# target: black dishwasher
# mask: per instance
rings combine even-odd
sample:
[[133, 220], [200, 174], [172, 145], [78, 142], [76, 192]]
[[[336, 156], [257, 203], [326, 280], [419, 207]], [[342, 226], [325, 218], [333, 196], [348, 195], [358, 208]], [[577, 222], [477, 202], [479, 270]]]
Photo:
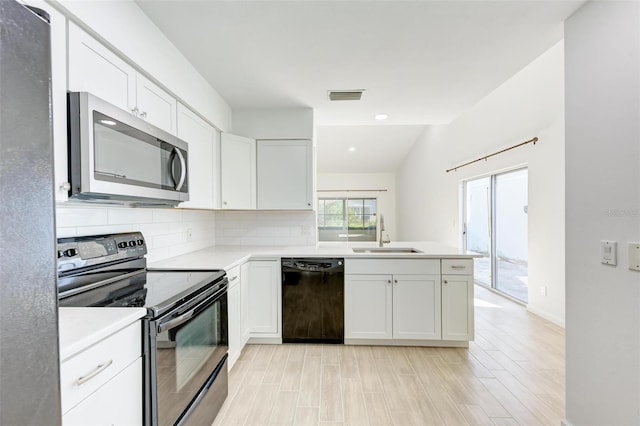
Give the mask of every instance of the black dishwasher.
[[344, 258], [282, 258], [282, 303], [283, 343], [328, 343], [341, 344], [344, 340]]

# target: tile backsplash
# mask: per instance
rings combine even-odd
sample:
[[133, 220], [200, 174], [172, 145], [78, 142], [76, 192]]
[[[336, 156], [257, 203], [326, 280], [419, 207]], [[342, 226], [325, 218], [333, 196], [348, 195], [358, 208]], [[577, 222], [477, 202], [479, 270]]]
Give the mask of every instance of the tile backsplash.
[[76, 205], [67, 203], [57, 206], [56, 211], [57, 238], [73, 236], [93, 235], [122, 232], [139, 231], [143, 233], [148, 247], [148, 262], [158, 261], [215, 245], [215, 233], [216, 213], [212, 211], [207, 211], [175, 209], [153, 209], [124, 207]]
[[305, 211], [297, 212], [265, 211], [216, 211], [215, 240], [217, 245], [283, 245], [287, 246], [316, 245], [316, 217], [314, 212]]

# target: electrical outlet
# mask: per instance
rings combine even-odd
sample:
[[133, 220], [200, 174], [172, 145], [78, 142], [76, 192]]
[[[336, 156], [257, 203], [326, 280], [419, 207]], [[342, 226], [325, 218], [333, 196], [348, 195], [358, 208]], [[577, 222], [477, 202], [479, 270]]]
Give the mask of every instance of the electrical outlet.
[[547, 287], [545, 286], [541, 286], [540, 289], [540, 295], [543, 296], [547, 296]]
[[193, 237], [192, 229], [188, 228], [190, 229], [187, 229], [186, 234], [187, 232], [187, 241], [191, 241]]

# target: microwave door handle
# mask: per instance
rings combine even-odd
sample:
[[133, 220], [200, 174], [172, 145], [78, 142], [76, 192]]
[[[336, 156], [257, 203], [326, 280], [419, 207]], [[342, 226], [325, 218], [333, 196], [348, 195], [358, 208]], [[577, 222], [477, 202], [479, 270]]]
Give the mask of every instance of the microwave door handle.
[[175, 187], [175, 191], [179, 191], [182, 187], [186, 178], [187, 169], [186, 168], [186, 162], [180, 150], [176, 147], [174, 147], [173, 150], [177, 157], [179, 158], [181, 166], [181, 173], [180, 178], [177, 183]]

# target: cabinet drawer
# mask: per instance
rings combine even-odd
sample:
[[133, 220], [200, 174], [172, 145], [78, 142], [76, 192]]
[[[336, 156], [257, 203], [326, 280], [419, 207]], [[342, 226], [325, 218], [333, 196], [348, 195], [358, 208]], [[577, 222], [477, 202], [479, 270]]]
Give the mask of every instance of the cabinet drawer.
[[474, 266], [473, 259], [442, 259], [442, 274], [465, 275], [473, 275]]
[[229, 283], [229, 288], [232, 288], [236, 286], [240, 283], [240, 268], [241, 267], [237, 266], [226, 270], [227, 276]]
[[[137, 321], [131, 325], [108, 337], [62, 363], [60, 372], [61, 388], [61, 406], [63, 414], [72, 408], [89, 395], [94, 392], [134, 361], [141, 356], [141, 322]], [[97, 371], [101, 365], [107, 367], [100, 372], [82, 384], [78, 384], [78, 378], [86, 377]]]
[[396, 274], [427, 275], [440, 274], [440, 259], [408, 259], [404, 258], [392, 259], [381, 259], [369, 258], [367, 259], [345, 259], [345, 274]]

